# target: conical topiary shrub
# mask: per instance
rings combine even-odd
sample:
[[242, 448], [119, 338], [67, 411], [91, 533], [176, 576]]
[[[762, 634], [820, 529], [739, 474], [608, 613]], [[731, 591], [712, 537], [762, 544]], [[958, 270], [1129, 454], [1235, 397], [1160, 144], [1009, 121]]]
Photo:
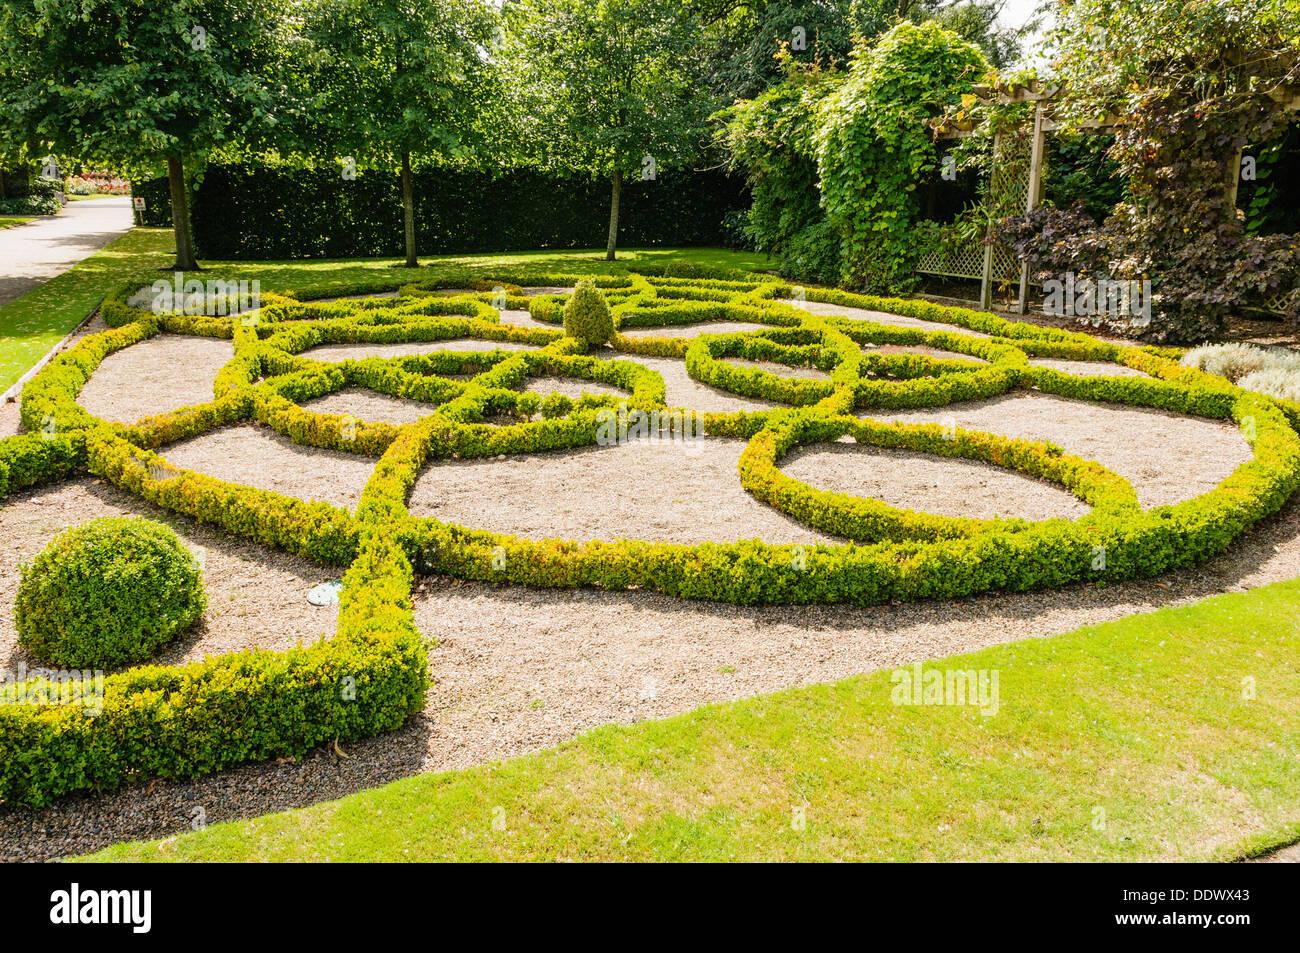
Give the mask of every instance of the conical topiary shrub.
[[579, 339], [588, 347], [598, 347], [608, 342], [616, 332], [614, 317], [603, 295], [590, 279], [583, 279], [578, 282], [563, 311], [564, 328], [567, 335]]

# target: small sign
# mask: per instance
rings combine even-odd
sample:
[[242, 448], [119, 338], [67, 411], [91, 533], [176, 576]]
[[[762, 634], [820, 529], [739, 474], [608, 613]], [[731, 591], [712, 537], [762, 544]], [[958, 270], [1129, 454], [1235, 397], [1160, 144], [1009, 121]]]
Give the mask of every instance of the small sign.
[[307, 593], [307, 601], [311, 604], [317, 606], [338, 605], [342, 585], [342, 581], [330, 581], [315, 586]]
[[142, 211], [146, 209], [146, 201], [144, 197], [133, 197], [132, 204], [134, 209]]

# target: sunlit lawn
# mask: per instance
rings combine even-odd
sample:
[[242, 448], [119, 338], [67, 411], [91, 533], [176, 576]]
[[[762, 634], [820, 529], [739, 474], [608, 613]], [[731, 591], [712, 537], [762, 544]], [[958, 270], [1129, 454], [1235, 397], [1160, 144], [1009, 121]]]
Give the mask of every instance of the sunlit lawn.
[[116, 846], [94, 857], [101, 860], [833, 860], [1224, 860], [1294, 840], [1300, 832], [1300, 583], [1291, 581], [1043, 639], [1032, 639], [930, 664], [939, 668], [990, 669], [999, 673], [998, 711], [987, 718], [971, 706], [895, 706], [890, 671], [703, 709], [663, 721], [603, 728], [554, 750], [470, 770], [408, 778], [331, 803], [207, 829], [162, 842]]
[[[171, 274], [161, 271], [173, 258], [174, 246], [170, 229], [136, 228], [90, 258], [0, 309], [0, 390], [9, 386], [94, 310], [104, 296], [127, 281], [147, 284]], [[531, 252], [494, 256], [441, 256], [424, 259], [425, 266], [416, 272], [400, 267], [400, 259], [257, 262], [203, 262], [202, 279], [257, 279], [265, 290], [292, 290], [306, 295], [325, 296], [366, 281], [387, 287], [440, 273], [470, 269], [523, 269], [539, 272], [553, 269], [580, 273], [611, 270], [599, 250], [581, 250], [569, 252]], [[771, 264], [766, 256], [715, 249], [620, 251], [619, 260], [686, 260], [732, 268], [766, 268]]]

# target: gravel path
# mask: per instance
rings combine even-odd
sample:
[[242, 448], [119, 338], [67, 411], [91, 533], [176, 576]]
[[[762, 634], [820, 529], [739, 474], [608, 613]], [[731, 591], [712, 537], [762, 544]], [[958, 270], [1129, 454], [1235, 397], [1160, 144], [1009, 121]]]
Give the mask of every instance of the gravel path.
[[1046, 394], [1018, 392], [993, 398], [932, 409], [859, 414], [873, 419], [911, 423], [949, 423], [965, 429], [986, 431], [1011, 437], [1054, 442], [1068, 452], [1100, 463], [1131, 481], [1144, 508], [1174, 503], [1208, 492], [1250, 457], [1250, 448], [1232, 423], [1116, 404], [1102, 405]]
[[223, 428], [171, 445], [162, 451], [168, 462], [177, 467], [203, 473], [225, 481], [271, 491], [308, 501], [317, 500], [355, 512], [361, 492], [375, 465], [374, 459], [354, 454], [297, 445], [273, 430], [260, 425], [244, 424]]
[[301, 404], [304, 409], [321, 414], [350, 415], [364, 422], [383, 422], [400, 425], [414, 422], [433, 413], [438, 405], [413, 400], [393, 397], [364, 388], [349, 386], [333, 393]]
[[771, 543], [807, 543], [828, 538], [758, 502], [741, 488], [736, 466], [746, 441], [699, 437], [686, 443], [637, 440], [618, 445], [486, 460], [440, 461], [427, 466], [416, 481], [408, 505], [412, 513], [473, 527], [538, 539], [636, 539], [686, 544], [760, 538]]
[[324, 345], [302, 352], [302, 356], [321, 361], [330, 362], [373, 357], [388, 358], [425, 354], [441, 351], [499, 351], [536, 350], [536, 346], [516, 342], [504, 341], [491, 341], [469, 338], [460, 338], [429, 342], [415, 342], [384, 344], [340, 344]]
[[229, 340], [185, 335], [160, 334], [108, 355], [90, 377], [77, 399], [78, 404], [93, 415], [118, 422], [132, 423], [144, 416], [160, 414], [185, 406], [214, 400], [213, 384], [218, 371], [234, 357], [233, 343]]
[[0, 403], [0, 438], [16, 435], [26, 431], [21, 425], [20, 411], [21, 407], [20, 402], [17, 399]]
[[209, 823], [249, 817], [337, 798], [409, 775], [486, 763], [553, 746], [602, 724], [659, 718], [734, 699], [1040, 636], [1300, 575], [1300, 508], [1293, 502], [1222, 556], [1194, 570], [1169, 573], [1155, 581], [857, 609], [824, 606], [751, 608], [681, 601], [651, 593], [543, 590], [422, 580], [415, 601], [417, 623], [439, 642], [430, 652], [431, 672], [437, 681], [424, 711], [401, 730], [348, 746], [345, 759], [323, 749], [299, 761], [249, 764], [190, 782], [165, 782], [108, 794], [75, 796], [42, 810], [0, 809], [0, 858], [39, 859], [85, 853], [120, 840], [162, 837], [189, 829], [196, 806], [204, 808]]
[[1076, 519], [1090, 510], [1079, 499], [1057, 485], [987, 463], [839, 442], [794, 450], [781, 463], [781, 471], [816, 488], [858, 496], [877, 498], [895, 506], [953, 517], [989, 518], [1002, 517], [1041, 520], [1055, 518]]
[[667, 407], [688, 408], [698, 412], [718, 412], [727, 413], [744, 410], [759, 411], [783, 406], [774, 402], [743, 397], [704, 384], [689, 376], [683, 359], [649, 357], [641, 355], [618, 353], [617, 359], [636, 363], [662, 374], [666, 390], [665, 403]]
[[155, 656], [152, 663], [174, 665], [257, 646], [278, 651], [333, 635], [337, 621], [337, 607], [314, 608], [304, 599], [308, 588], [338, 575], [336, 571], [291, 555], [271, 550], [153, 506], [98, 479], [89, 477], [17, 494], [0, 509], [0, 669], [13, 670], [20, 661], [31, 668], [40, 662], [18, 646], [13, 611], [19, 580], [18, 564], [32, 560], [62, 530], [99, 517], [137, 515], [168, 523], [202, 560], [204, 584], [210, 600], [205, 620]]

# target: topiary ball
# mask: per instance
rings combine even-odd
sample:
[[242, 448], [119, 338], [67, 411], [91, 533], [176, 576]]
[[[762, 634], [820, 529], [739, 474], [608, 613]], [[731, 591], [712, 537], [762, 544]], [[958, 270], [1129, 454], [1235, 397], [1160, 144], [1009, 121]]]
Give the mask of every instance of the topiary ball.
[[202, 618], [207, 604], [198, 563], [174, 531], [163, 525], [138, 517], [97, 518], [60, 534], [30, 563], [22, 566], [15, 611], [19, 642], [41, 660], [65, 668], [108, 669], [144, 660]]
[[616, 329], [614, 318], [603, 295], [590, 279], [581, 279], [563, 309], [563, 323], [566, 334], [580, 340], [588, 347], [597, 347], [606, 343], [614, 336]]

